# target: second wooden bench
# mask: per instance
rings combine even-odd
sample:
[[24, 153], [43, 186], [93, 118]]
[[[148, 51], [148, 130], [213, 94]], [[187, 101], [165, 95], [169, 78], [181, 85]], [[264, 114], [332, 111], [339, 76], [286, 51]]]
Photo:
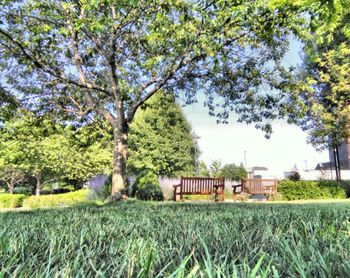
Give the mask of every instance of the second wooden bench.
[[278, 183], [276, 179], [241, 179], [241, 184], [237, 185], [232, 185], [233, 191], [233, 198], [236, 199], [237, 195], [243, 192], [246, 193], [253, 195], [257, 195], [276, 194], [277, 192], [277, 187]]

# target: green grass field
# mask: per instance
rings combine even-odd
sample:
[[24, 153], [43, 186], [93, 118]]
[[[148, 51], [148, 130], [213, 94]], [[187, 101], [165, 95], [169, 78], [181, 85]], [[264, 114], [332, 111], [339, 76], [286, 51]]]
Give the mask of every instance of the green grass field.
[[180, 203], [150, 203], [127, 201], [116, 205], [100, 206], [91, 205], [80, 207], [0, 213], [0, 277], [14, 276], [61, 277], [79, 276], [84, 277], [219, 277], [283, 277], [348, 277], [350, 270], [350, 203], [300, 204], [234, 204], [206, 203], [202, 204]]

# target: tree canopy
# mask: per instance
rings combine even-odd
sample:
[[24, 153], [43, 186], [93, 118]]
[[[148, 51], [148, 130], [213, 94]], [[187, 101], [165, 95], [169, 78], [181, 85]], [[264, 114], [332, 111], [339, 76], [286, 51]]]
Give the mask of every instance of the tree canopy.
[[[281, 60], [288, 46], [288, 35], [303, 19], [282, 5], [277, 8], [267, 4], [266, 0], [236, 1], [190, 1], [182, 0], [160, 1], [117, 1], [113, 0], [79, 1], [71, 0], [67, 1], [53, 0], [48, 1], [28, 0], [9, 1], [2, 0], [0, 15], [0, 65], [5, 81], [22, 93], [31, 107], [40, 106], [42, 111], [58, 109], [70, 115], [85, 116], [101, 116], [114, 127], [114, 162], [112, 194], [125, 188], [126, 152], [129, 126], [138, 108], [161, 88], [178, 93], [186, 92], [188, 104], [192, 102], [197, 91], [201, 90], [209, 95], [206, 104], [212, 113], [225, 121], [229, 111], [233, 110], [241, 114], [240, 121], [257, 122], [256, 127], [270, 131], [270, 126], [264, 120], [281, 116], [277, 107], [278, 98], [273, 88], [281, 89], [289, 75], [282, 65]], [[213, 92], [221, 95], [224, 101], [218, 104], [225, 110], [216, 113]], [[253, 113], [256, 106], [260, 106], [259, 113]]]
[[227, 164], [222, 167], [221, 172], [221, 176], [225, 177], [227, 179], [235, 181], [239, 181], [243, 178], [247, 178], [247, 172], [243, 165], [238, 166], [233, 163], [231, 164]]
[[0, 171], [4, 174], [0, 176], [7, 182], [13, 180], [14, 177], [21, 177], [26, 176], [34, 179], [36, 183], [34, 186], [37, 196], [45, 185], [56, 182], [69, 182], [76, 186], [80, 185], [89, 178], [97, 174], [103, 173], [108, 174], [111, 169], [111, 146], [110, 141], [91, 139], [94, 133], [101, 132], [94, 125], [95, 132], [90, 125], [78, 129], [70, 125], [63, 125], [47, 115], [34, 115], [30, 112], [21, 110], [14, 118], [5, 122], [4, 126], [0, 130]]

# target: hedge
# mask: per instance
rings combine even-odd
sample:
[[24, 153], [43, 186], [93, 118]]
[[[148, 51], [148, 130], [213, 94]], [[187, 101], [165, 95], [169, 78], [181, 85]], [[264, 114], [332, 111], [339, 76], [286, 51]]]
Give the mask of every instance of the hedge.
[[348, 183], [332, 181], [300, 181], [282, 180], [278, 185], [278, 191], [282, 196], [283, 200], [296, 200], [319, 199], [341, 199], [346, 198], [349, 191], [349, 187]]
[[12, 208], [21, 207], [23, 203], [23, 201], [26, 197], [26, 195], [22, 194], [9, 194], [3, 193], [5, 194], [0, 194], [0, 208]]
[[87, 196], [88, 190], [80, 190], [73, 192], [61, 194], [49, 195], [36, 196], [32, 196], [28, 198], [23, 202], [23, 206], [26, 207], [34, 208], [49, 207], [53, 207], [68, 206], [87, 202]]

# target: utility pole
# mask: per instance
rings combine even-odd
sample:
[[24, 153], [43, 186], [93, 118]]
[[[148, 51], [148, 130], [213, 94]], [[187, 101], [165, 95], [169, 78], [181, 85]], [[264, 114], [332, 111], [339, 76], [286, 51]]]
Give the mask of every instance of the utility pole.
[[201, 137], [195, 134], [193, 134], [192, 139], [193, 137], [195, 147], [194, 152], [195, 150], [195, 167], [196, 175], [198, 178], [199, 174], [199, 158], [198, 143], [198, 139], [202, 138]]
[[335, 168], [336, 178], [337, 181], [341, 181], [341, 170], [339, 156], [339, 150], [338, 145], [334, 145], [336, 146], [333, 146], [333, 150], [334, 164]]

